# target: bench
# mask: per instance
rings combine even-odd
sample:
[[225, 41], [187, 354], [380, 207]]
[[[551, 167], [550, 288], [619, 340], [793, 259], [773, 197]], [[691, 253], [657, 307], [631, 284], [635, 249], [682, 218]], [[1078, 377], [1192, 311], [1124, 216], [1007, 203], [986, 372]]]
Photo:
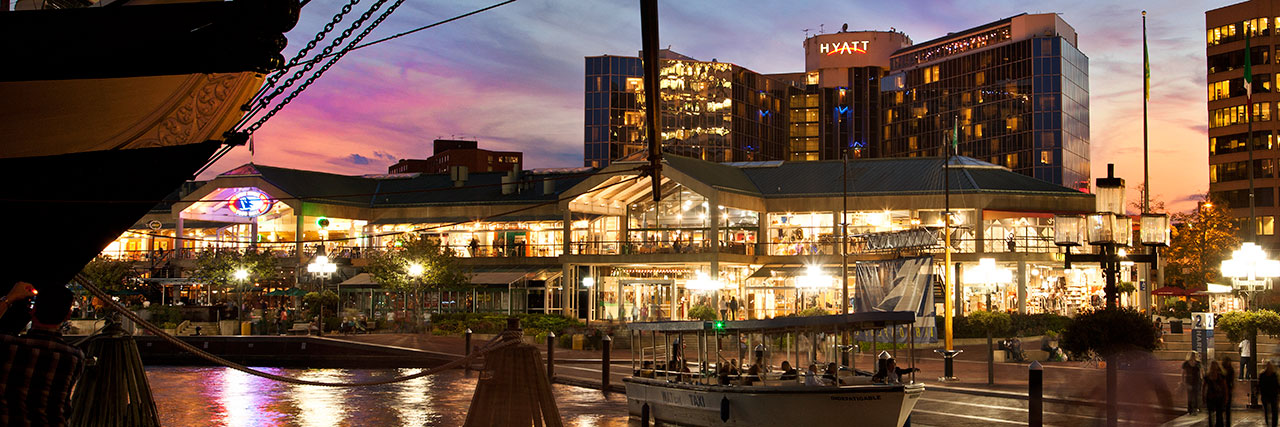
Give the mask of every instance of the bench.
[[291, 335], [297, 334], [308, 335], [311, 330], [311, 323], [307, 322], [294, 322], [291, 328], [287, 332]]

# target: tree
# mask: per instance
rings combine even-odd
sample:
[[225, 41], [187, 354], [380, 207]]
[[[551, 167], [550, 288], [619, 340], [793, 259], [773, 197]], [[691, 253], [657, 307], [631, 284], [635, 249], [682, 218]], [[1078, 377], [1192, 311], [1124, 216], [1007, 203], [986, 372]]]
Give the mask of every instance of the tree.
[[[200, 280], [211, 287], [226, 289], [233, 285], [246, 289], [256, 281], [269, 281], [278, 280], [280, 276], [277, 259], [268, 251], [259, 252], [251, 248], [242, 252], [237, 250], [223, 249], [202, 252], [196, 260], [196, 267], [191, 276]], [[235, 272], [242, 269], [249, 273], [249, 279], [244, 282], [237, 282], [234, 276]]]
[[1171, 246], [1162, 253], [1166, 259], [1165, 283], [1189, 289], [1194, 289], [1221, 279], [1218, 267], [1223, 259], [1229, 257], [1232, 250], [1239, 246], [1241, 240], [1237, 234], [1238, 228], [1226, 202], [1212, 201], [1205, 195], [1205, 200], [1211, 202], [1202, 204], [1190, 212], [1173, 214], [1172, 220], [1173, 224]]
[[1004, 312], [982, 311], [977, 311], [970, 314], [967, 318], [968, 322], [981, 329], [985, 330], [987, 338], [988, 350], [988, 384], [994, 384], [994, 348], [992, 340], [993, 334], [1003, 333], [1008, 331], [1012, 325], [1012, 319], [1010, 315]]
[[[437, 241], [416, 236], [407, 236], [399, 246], [386, 251], [373, 254], [365, 270], [379, 283], [387, 288], [407, 293], [416, 301], [416, 310], [421, 308], [423, 296], [428, 289], [457, 289], [471, 286], [469, 272], [460, 265], [458, 258], [452, 249], [441, 246]], [[421, 270], [415, 277], [409, 273]]]
[[82, 269], [82, 273], [94, 284], [105, 291], [113, 291], [125, 288], [130, 278], [134, 277], [135, 273], [132, 266], [132, 262], [124, 260], [118, 260], [102, 256], [98, 256]]
[[[1130, 194], [1135, 194], [1138, 198], [1129, 201], [1127, 211], [1132, 213], [1139, 214], [1143, 213], [1142, 206], [1142, 194], [1145, 184], [1138, 184]], [[1149, 204], [1147, 212], [1154, 213], [1166, 212], [1165, 204], [1160, 195], [1150, 195]]]

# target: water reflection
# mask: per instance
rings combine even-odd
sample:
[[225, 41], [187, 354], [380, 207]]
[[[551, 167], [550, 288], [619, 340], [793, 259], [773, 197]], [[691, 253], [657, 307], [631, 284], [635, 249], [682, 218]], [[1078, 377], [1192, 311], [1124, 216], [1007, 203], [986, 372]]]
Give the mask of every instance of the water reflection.
[[[462, 425], [474, 391], [476, 374], [455, 370], [399, 383], [368, 387], [344, 388], [290, 385], [219, 367], [152, 367], [146, 368], [163, 426], [451, 426]], [[604, 394], [595, 390], [562, 385], [552, 385], [562, 418], [568, 426], [593, 427], [627, 426], [625, 396], [619, 393]], [[294, 369], [260, 368], [271, 373], [318, 381], [362, 381], [383, 379], [415, 373], [417, 369], [381, 370], [355, 369]]]

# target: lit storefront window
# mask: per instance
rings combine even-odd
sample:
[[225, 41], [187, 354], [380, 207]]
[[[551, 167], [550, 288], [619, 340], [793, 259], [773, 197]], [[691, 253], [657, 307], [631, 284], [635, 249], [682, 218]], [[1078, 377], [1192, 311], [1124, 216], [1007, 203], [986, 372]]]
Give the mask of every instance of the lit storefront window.
[[835, 240], [833, 236], [833, 226], [834, 214], [827, 212], [817, 212], [813, 213], [768, 213], [769, 227], [769, 255], [796, 255], [831, 254]]

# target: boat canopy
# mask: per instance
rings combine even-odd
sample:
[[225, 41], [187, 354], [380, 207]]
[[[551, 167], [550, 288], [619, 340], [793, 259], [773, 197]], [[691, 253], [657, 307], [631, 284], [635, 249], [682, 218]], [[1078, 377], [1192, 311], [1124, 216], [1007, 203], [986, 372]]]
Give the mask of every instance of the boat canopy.
[[859, 330], [878, 329], [890, 326], [913, 324], [916, 320], [915, 313], [910, 311], [894, 311], [892, 312], [863, 312], [844, 315], [834, 315], [799, 317], [784, 317], [760, 320], [724, 321], [682, 321], [638, 322], [627, 324], [628, 328], [634, 331], [677, 332], [686, 332], [707, 330], [767, 332], [774, 330], [814, 329], [821, 330]]

